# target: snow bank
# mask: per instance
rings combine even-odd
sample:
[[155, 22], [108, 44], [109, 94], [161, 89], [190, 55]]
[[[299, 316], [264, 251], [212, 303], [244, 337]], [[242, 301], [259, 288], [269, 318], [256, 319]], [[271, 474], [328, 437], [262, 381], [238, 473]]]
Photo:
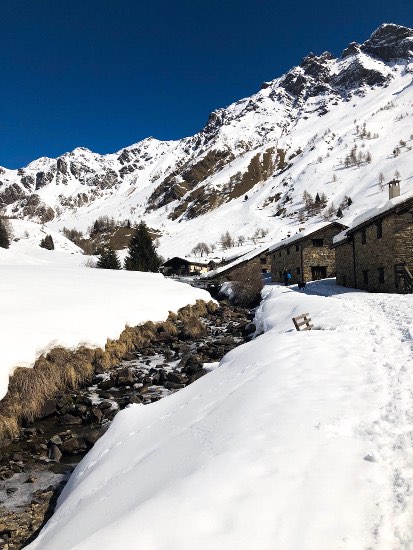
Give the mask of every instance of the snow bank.
[[[211, 300], [210, 295], [204, 291], [166, 279], [160, 274], [93, 269], [67, 264], [63, 265], [46, 263], [42, 265], [27, 265], [34, 262], [33, 258], [0, 248], [0, 304], [0, 398], [4, 397], [7, 390], [9, 374], [18, 366], [32, 366], [38, 356], [47, 350], [59, 345], [72, 348], [82, 344], [93, 347], [105, 345], [107, 338], [117, 339], [126, 325], [134, 326], [147, 320], [158, 321], [166, 319], [170, 310], [174, 311], [198, 299]], [[59, 258], [59, 252], [40, 250], [44, 256]], [[62, 255], [64, 262], [68, 261], [67, 255]]]
[[[149, 406], [133, 406], [119, 413], [107, 433], [79, 464], [59, 500], [58, 509], [29, 550], [99, 550], [111, 548], [157, 550], [271, 550], [391, 548], [408, 548], [413, 539], [412, 508], [408, 494], [411, 478], [412, 439], [404, 435], [411, 430], [411, 407], [412, 335], [413, 297], [372, 295], [340, 289], [333, 283], [307, 284], [307, 295], [292, 288], [265, 287], [266, 296], [256, 321], [265, 332], [262, 336], [231, 351], [211, 373], [184, 389]], [[299, 333], [293, 330], [291, 316], [309, 311], [317, 330]]]

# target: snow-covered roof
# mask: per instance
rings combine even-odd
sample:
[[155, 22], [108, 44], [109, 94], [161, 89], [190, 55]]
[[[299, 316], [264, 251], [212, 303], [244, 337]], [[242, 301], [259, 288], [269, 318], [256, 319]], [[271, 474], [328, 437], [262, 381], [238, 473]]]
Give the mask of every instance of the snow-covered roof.
[[237, 266], [249, 260], [253, 259], [269, 249], [269, 245], [266, 244], [259, 247], [255, 248], [249, 252], [239, 257], [234, 261], [226, 265], [210, 271], [200, 276], [203, 278], [212, 278]]
[[342, 244], [350, 234], [364, 226], [367, 225], [377, 219], [381, 218], [395, 210], [404, 204], [404, 203], [413, 202], [413, 190], [400, 196], [388, 200], [384, 205], [370, 209], [354, 219], [349, 228], [343, 231], [333, 238], [333, 244]]
[[340, 225], [343, 227], [345, 227], [337, 222], [320, 222], [312, 224], [301, 231], [292, 236], [285, 239], [270, 246], [269, 251], [270, 252], [283, 248], [288, 245], [311, 235], [331, 225]]

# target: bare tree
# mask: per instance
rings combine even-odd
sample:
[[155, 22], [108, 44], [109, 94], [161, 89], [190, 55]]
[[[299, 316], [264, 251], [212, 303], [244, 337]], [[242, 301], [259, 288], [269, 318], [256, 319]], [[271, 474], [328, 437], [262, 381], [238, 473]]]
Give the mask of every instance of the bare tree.
[[234, 241], [232, 237], [228, 231], [227, 231], [223, 234], [222, 234], [220, 239], [221, 245], [223, 250], [226, 250], [234, 246]]
[[205, 253], [205, 255], [209, 254], [211, 250], [207, 243], [203, 242], [199, 242], [192, 250], [191, 252], [196, 256], [200, 256], [201, 258]]

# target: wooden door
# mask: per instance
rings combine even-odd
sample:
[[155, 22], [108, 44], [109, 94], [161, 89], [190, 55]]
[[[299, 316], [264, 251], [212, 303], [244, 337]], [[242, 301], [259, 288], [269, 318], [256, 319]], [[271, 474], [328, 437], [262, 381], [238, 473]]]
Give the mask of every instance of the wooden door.
[[323, 279], [327, 277], [327, 267], [325, 266], [312, 266], [311, 268], [312, 276], [312, 280], [318, 280]]

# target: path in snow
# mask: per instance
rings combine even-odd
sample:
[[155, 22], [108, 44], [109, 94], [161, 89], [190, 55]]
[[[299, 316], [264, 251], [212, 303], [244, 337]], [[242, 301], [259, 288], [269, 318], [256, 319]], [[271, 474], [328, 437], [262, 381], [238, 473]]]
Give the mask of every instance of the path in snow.
[[413, 483], [413, 378], [411, 369], [413, 365], [412, 314], [413, 301], [407, 302], [404, 296], [358, 294], [356, 303], [351, 301], [348, 294], [341, 297], [346, 306], [363, 312], [363, 317], [367, 320], [366, 327], [370, 333], [376, 354], [382, 356], [383, 378], [383, 388], [387, 394], [387, 401], [380, 418], [373, 424], [372, 441], [376, 446], [377, 459], [382, 461], [387, 465], [390, 494], [386, 495], [381, 507], [383, 515], [381, 529], [393, 533], [403, 547], [413, 543], [412, 535], [413, 521], [413, 505], [411, 494]]
[[[387, 490], [378, 506], [380, 510], [380, 521], [375, 527], [377, 543], [395, 539], [400, 541], [400, 547], [410, 547], [413, 542], [413, 501], [411, 493], [413, 486], [413, 297], [388, 294], [369, 294], [361, 292], [346, 292], [339, 286], [335, 298], [352, 314], [352, 318], [361, 320], [353, 327], [357, 332], [366, 334], [371, 342], [371, 351], [375, 360], [371, 373], [372, 381], [379, 375], [381, 389], [385, 396], [385, 402], [380, 415], [370, 426], [366, 426], [365, 430], [372, 443], [372, 453], [365, 459], [385, 463], [388, 477], [384, 485]], [[330, 295], [331, 287], [316, 284], [309, 287], [309, 293], [314, 294]]]

